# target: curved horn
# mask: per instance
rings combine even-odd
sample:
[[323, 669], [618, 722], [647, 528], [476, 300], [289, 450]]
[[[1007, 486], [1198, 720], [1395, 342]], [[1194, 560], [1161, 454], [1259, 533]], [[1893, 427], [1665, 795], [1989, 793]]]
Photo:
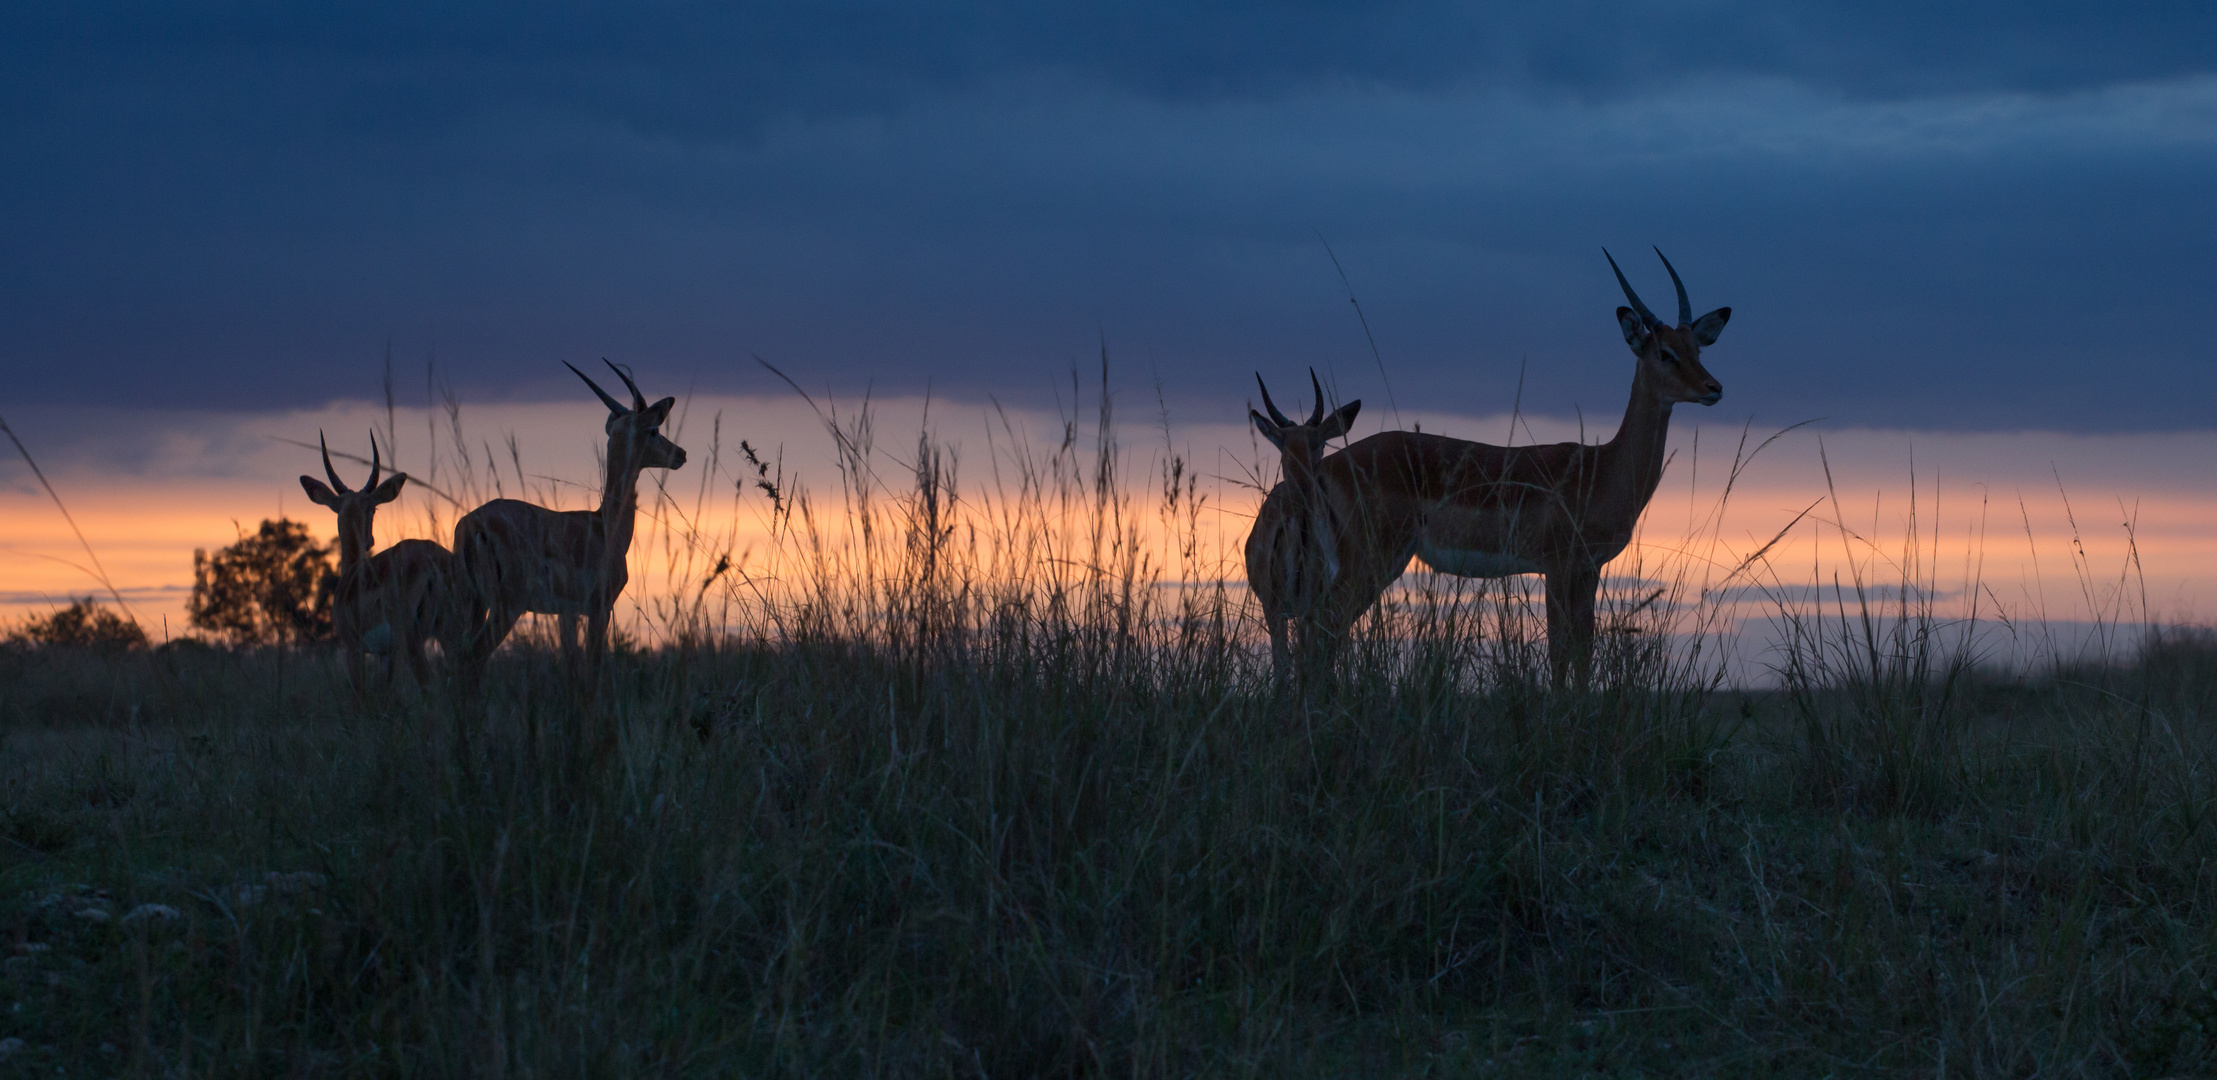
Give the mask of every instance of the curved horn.
[[364, 490], [374, 490], [378, 485], [381, 473], [381, 462], [373, 428], [369, 435], [372, 447], [372, 471]]
[[1691, 326], [1692, 321], [1691, 307], [1685, 287], [1666, 256], [1656, 247], [1656, 252], [1668, 271], [1676, 289], [1678, 304], [1678, 326], [1683, 327]]
[[591, 388], [596, 395], [606, 404], [612, 414], [620, 416], [629, 412], [619, 402], [608, 394], [581, 371], [564, 360], [565, 365]]
[[1293, 426], [1292, 422], [1282, 414], [1272, 401], [1265, 385], [1258, 372], [1256, 376], [1265, 406], [1271, 420], [1281, 428]]
[[322, 451], [322, 459], [327, 477], [335, 492], [342, 495], [352, 493], [340, 479], [329, 456], [328, 447], [323, 433], [319, 430], [319, 445]]
[[1631, 306], [1641, 317], [1649, 327], [1660, 325], [1660, 322], [1639, 298], [1613, 259], [1604, 247], [1604, 252]]
[[1315, 403], [1311, 418], [1306, 422], [1311, 426], [1320, 425], [1324, 417], [1325, 403], [1324, 394], [1312, 366], [1309, 370], [1311, 377]]
[[631, 392], [634, 403], [632, 407], [633, 411], [643, 411], [647, 404], [642, 394], [627, 372], [604, 357], [604, 363], [619, 376]]

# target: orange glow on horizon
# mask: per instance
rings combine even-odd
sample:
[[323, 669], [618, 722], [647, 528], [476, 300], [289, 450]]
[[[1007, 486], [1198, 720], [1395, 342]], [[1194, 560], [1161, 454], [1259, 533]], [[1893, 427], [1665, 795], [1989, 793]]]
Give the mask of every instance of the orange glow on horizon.
[[[1882, 584], [1896, 584], [1911, 511], [1910, 461], [1915, 460], [1919, 557], [1941, 591], [1957, 590], [1976, 572], [1989, 596], [2052, 620], [2084, 617], [2087, 590], [2145, 589], [2149, 615], [2182, 622], [2201, 618], [2217, 574], [2217, 483], [2195, 466], [2217, 451], [2217, 433], [2091, 436], [2039, 433], [1968, 435], [1868, 431], [1794, 432], [1766, 450], [1741, 473], [1721, 519], [1714, 514], [1739, 428], [1695, 425], [1702, 415], [1682, 409], [1672, 435], [1677, 455], [1643, 521], [1639, 550], [1611, 568], [1676, 564], [1692, 579], [1721, 576], [1807, 509], [1807, 517], [1769, 550], [1767, 577], [1784, 585], [1826, 580], [1860, 562]], [[327, 511], [308, 502], [294, 477], [322, 472], [312, 445], [316, 431], [384, 430], [384, 408], [342, 403], [320, 411], [222, 417], [154, 413], [135, 418], [163, 449], [118, 471], [32, 445], [108, 574], [152, 636], [182, 634], [194, 550], [220, 547], [267, 517], [292, 516], [328, 539], [334, 525]], [[792, 399], [694, 399], [671, 434], [691, 451], [693, 465], [642, 483], [642, 516], [624, 608], [690, 589], [684, 535], [688, 528], [759, 575], [773, 558], [767, 506], [736, 446], [742, 437], [772, 462], [782, 452], [788, 492], [807, 492], [819, 523], [838, 536], [842, 486], [830, 437], [806, 406]], [[400, 412], [400, 464], [425, 480], [378, 517], [380, 546], [408, 536], [447, 540], [458, 505], [505, 493], [582, 509], [598, 489], [599, 408], [565, 404], [465, 409], [470, 465], [461, 465], [444, 413]], [[1136, 420], [1120, 427], [1122, 474], [1145, 538], [1168, 577], [1241, 579], [1239, 550], [1258, 492], [1242, 484], [1258, 452], [1246, 428], [1222, 423], [1162, 428]], [[0, 468], [0, 618], [15, 620], [103, 591], [68, 525], [18, 461]], [[931, 428], [952, 455], [971, 512], [993, 506], [994, 456], [1010, 484], [1010, 438], [1052, 447], [1065, 422], [1051, 413], [1012, 413], [1009, 427], [982, 407], [932, 403]], [[1207, 501], [1194, 565], [1164, 566], [1174, 547], [1155, 512], [1165, 445], [1178, 446]], [[920, 400], [873, 403], [879, 500], [900, 493], [926, 410]], [[1404, 415], [1427, 430], [1498, 440], [1506, 419]], [[1539, 438], [1576, 437], [1574, 424], [1531, 419]], [[359, 484], [367, 468], [341, 461], [341, 476]], [[333, 439], [334, 453], [367, 452], [361, 447]], [[2130, 545], [2137, 547], [2139, 575], [2127, 574]]]

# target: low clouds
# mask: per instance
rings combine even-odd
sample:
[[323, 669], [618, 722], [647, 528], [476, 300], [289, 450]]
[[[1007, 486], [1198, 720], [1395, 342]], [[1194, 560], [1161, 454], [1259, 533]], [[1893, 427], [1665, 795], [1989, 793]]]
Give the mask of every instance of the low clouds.
[[0, 315], [11, 378], [0, 402], [281, 407], [374, 396], [387, 342], [408, 371], [433, 356], [466, 396], [544, 398], [569, 393], [556, 359], [609, 355], [734, 392], [772, 390], [746, 357], [760, 352], [809, 383], [1042, 398], [1105, 337], [1134, 389], [1154, 375], [1189, 408], [1242, 400], [1248, 370], [1327, 368], [1350, 395], [1385, 396], [1370, 348], [1323, 242], [1328, 239], [1361, 300], [1398, 395], [1471, 413], [1505, 408], [1523, 378], [1527, 409], [1614, 419], [1629, 373], [1608, 312], [1620, 301], [1597, 248], [1610, 245], [1653, 303], [1669, 286], [1642, 246], [1670, 251], [1702, 308], [1730, 303], [1736, 316], [1713, 361], [1733, 414], [1907, 427], [2141, 429], [2201, 426], [2213, 381], [2197, 316], [2217, 259], [2206, 194], [2217, 175], [2217, 80], [2206, 75], [2211, 16], [2184, 6], [2095, 16], [2001, 5], [1839, 12], [1779, 5], [1561, 5], [1530, 13], [1457, 5], [1131, 6], [1049, 14], [1018, 4], [567, 8], [388, 5], [358, 19], [274, 3], [193, 8], [82, 5], [12, 13], [0, 30], [0, 121], [15, 152], [0, 164]]

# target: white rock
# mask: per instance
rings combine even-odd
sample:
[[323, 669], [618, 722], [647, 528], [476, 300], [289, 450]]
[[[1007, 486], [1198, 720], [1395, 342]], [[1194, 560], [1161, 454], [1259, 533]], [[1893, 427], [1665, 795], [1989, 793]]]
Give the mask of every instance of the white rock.
[[88, 907], [75, 912], [76, 916], [94, 923], [105, 923], [112, 917], [110, 913], [104, 909], [95, 907]]
[[16, 1037], [0, 1039], [0, 1058], [4, 1058], [14, 1054], [24, 1049], [26, 1044], [23, 1039]]

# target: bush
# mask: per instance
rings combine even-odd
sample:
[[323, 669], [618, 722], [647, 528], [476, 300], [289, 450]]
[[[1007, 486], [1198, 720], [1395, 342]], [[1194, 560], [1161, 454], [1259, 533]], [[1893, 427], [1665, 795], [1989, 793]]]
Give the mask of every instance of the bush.
[[338, 577], [331, 561], [336, 546], [318, 544], [304, 523], [282, 518], [262, 521], [258, 531], [210, 555], [197, 549], [194, 554], [194, 589], [187, 608], [191, 625], [238, 645], [287, 645], [329, 640], [332, 636], [331, 602]]
[[99, 606], [95, 601], [88, 597], [76, 601], [67, 608], [44, 617], [33, 617], [6, 636], [10, 642], [39, 646], [57, 646], [119, 651], [146, 647], [149, 643], [146, 633], [136, 622]]

